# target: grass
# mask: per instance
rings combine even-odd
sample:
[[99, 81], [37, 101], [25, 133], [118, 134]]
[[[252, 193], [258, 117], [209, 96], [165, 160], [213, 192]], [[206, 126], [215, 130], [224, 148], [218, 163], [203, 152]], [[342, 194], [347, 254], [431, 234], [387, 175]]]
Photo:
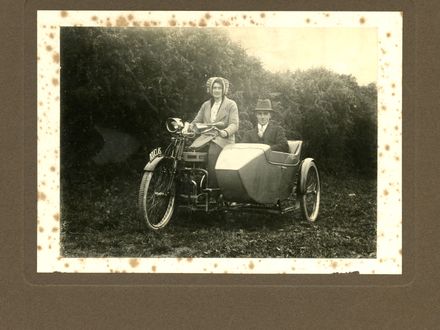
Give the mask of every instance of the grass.
[[130, 171], [111, 171], [104, 169], [98, 172], [90, 172], [62, 184], [62, 230], [61, 237], [63, 254], [67, 257], [254, 257], [258, 258], [273, 257], [306, 258], [374, 258], [376, 254], [376, 181], [358, 177], [348, 177], [343, 179], [322, 175], [322, 189], [319, 219], [314, 224], [302, 220], [299, 210], [282, 216], [231, 213], [224, 216], [208, 216], [203, 213], [189, 214], [179, 210], [164, 230], [157, 232], [140, 229], [137, 211], [137, 195], [142, 173]]

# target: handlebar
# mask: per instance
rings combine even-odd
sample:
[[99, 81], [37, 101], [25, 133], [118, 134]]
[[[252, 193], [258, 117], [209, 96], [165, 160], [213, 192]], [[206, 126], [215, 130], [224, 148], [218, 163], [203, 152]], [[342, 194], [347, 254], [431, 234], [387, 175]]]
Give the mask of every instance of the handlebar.
[[225, 122], [205, 123], [196, 123], [194, 124], [196, 131], [191, 130], [191, 124], [187, 122], [183, 122], [180, 118], [168, 118], [166, 122], [166, 126], [167, 130], [171, 133], [175, 133], [180, 134], [185, 137], [194, 137], [198, 134], [218, 134], [220, 130], [225, 128]]
[[196, 133], [193, 131], [183, 131], [181, 132], [182, 136], [192, 138], [196, 136]]

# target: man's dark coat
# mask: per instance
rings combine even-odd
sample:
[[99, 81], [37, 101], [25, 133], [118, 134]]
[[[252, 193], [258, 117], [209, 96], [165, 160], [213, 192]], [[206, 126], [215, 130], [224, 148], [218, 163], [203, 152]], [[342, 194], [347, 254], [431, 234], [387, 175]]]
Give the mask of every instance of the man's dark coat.
[[273, 121], [269, 121], [265, 131], [261, 139], [258, 135], [258, 125], [251, 130], [245, 132], [241, 141], [239, 142], [246, 143], [262, 143], [270, 145], [272, 151], [290, 152], [285, 134], [285, 133], [283, 128]]

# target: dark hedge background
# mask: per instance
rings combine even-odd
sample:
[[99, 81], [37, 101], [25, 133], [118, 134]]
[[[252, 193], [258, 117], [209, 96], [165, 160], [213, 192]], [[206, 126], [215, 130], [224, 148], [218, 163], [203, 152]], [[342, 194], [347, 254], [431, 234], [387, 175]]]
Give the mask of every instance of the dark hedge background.
[[237, 102], [240, 113], [242, 130], [250, 128], [255, 121], [251, 111], [259, 97], [270, 97], [278, 114], [275, 118], [286, 128], [289, 139], [302, 138], [305, 142], [305, 152], [319, 161], [320, 168], [331, 172], [338, 176], [350, 171], [374, 176], [376, 165], [376, 112], [377, 102], [375, 85], [359, 86], [353, 76], [341, 75], [322, 68], [294, 72], [274, 73], [264, 70], [258, 59], [248, 56], [242, 48], [230, 40], [225, 32], [213, 29], [179, 28], [62, 28], [61, 35], [61, 101], [63, 165], [68, 167], [88, 160], [99, 152], [103, 145], [99, 128], [108, 128], [130, 134], [138, 143], [140, 147], [131, 157], [144, 156], [148, 150], [163, 142], [167, 138], [163, 123], [168, 116], [178, 116], [191, 121], [203, 101], [208, 98], [204, 87], [208, 77], [218, 75], [228, 78], [232, 84], [229, 96]]

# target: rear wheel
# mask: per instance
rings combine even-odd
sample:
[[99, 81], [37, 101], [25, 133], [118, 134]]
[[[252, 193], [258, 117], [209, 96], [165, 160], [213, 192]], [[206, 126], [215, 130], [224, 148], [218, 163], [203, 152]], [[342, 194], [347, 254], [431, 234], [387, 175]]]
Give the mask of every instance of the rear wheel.
[[320, 179], [318, 170], [316, 164], [311, 158], [304, 160], [304, 161], [301, 167], [300, 190], [299, 195], [302, 215], [305, 220], [312, 222], [316, 221], [319, 212], [320, 194]]
[[144, 225], [145, 223], [151, 230], [158, 230], [164, 228], [168, 223], [172, 217], [175, 206], [175, 189], [173, 162], [166, 159], [163, 159], [152, 172], [145, 172], [142, 179], [139, 191], [139, 210], [141, 214]]

